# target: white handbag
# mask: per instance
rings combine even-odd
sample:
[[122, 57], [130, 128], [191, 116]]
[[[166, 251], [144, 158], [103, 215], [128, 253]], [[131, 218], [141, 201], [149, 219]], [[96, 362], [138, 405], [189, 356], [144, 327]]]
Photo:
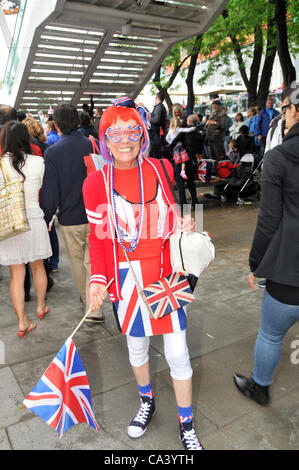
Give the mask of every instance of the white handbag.
[[215, 257], [215, 248], [208, 233], [206, 232], [201, 233], [197, 232], [184, 232], [178, 229], [174, 234], [170, 236], [170, 255], [172, 268], [174, 272], [184, 272], [186, 275], [191, 274], [194, 276], [199, 277], [202, 272], [211, 264]]

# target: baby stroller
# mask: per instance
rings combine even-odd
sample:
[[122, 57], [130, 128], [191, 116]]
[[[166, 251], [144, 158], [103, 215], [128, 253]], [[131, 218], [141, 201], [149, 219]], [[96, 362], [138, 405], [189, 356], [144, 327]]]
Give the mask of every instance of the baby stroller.
[[255, 168], [255, 158], [253, 154], [245, 154], [240, 160], [238, 167], [233, 170], [232, 176], [228, 182], [225, 186], [220, 196], [221, 202], [225, 202], [229, 199], [236, 199], [237, 205], [243, 205], [245, 202], [244, 198], [256, 195], [260, 198], [260, 186], [258, 182], [255, 177], [262, 163], [262, 159], [259, 163]]

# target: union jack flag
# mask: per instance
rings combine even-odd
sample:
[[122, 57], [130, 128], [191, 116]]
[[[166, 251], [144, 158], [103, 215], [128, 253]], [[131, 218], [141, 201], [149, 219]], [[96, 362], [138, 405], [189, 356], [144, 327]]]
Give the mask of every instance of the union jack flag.
[[99, 427], [95, 419], [92, 407], [88, 379], [76, 348], [72, 339], [68, 339], [41, 378], [35, 387], [23, 402], [26, 407], [30, 409], [58, 432], [59, 438], [72, 426], [78, 423], [86, 423], [99, 432]]
[[195, 300], [188, 282], [185, 276], [183, 276], [177, 273], [174, 273], [146, 287], [143, 291], [150, 306], [156, 318], [160, 318], [174, 311]]
[[205, 182], [209, 182], [211, 178], [213, 166], [215, 161], [211, 159], [207, 159], [205, 160], [201, 160], [201, 161], [198, 166], [197, 174], [199, 181]]

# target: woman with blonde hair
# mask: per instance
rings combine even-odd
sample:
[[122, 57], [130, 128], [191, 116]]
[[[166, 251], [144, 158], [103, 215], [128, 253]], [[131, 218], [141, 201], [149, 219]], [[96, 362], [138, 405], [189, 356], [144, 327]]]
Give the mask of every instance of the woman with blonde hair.
[[[182, 127], [183, 123], [183, 107], [178, 103], [173, 106], [172, 118], [170, 123], [170, 127], [166, 137], [166, 141], [171, 144], [177, 135], [181, 132], [187, 132], [194, 131], [195, 127], [188, 128], [186, 127]], [[181, 169], [180, 176], [184, 179], [188, 179], [185, 170], [186, 163], [189, 159], [188, 155], [182, 143], [178, 142], [176, 146], [174, 147], [173, 152], [173, 158], [176, 165], [181, 165]]]
[[27, 128], [33, 142], [33, 143], [39, 147], [41, 151], [44, 157], [44, 153], [48, 146], [46, 137], [43, 126], [42, 126], [41, 122], [35, 119], [31, 116], [27, 116], [23, 121]]

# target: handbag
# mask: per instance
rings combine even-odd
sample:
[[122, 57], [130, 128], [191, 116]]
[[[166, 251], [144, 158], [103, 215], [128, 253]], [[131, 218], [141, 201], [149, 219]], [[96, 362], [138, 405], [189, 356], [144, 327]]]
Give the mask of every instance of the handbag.
[[11, 181], [5, 164], [3, 158], [0, 158], [0, 165], [3, 178], [3, 185], [0, 189], [0, 241], [12, 237], [30, 230], [27, 219], [25, 210], [23, 181], [19, 180], [15, 181]]
[[88, 175], [94, 171], [100, 170], [106, 163], [107, 165], [107, 160], [102, 156], [99, 149], [93, 136], [89, 136], [89, 140], [91, 141], [92, 145], [92, 153], [86, 156], [84, 156], [84, 160], [87, 170], [87, 175]]
[[[188, 281], [183, 274], [175, 272], [168, 276], [159, 280], [158, 281], [147, 286], [142, 289], [129, 259], [127, 251], [122, 246], [125, 257], [129, 265], [131, 271], [139, 294], [143, 300], [147, 308], [150, 317], [154, 319], [159, 319], [195, 300]], [[109, 209], [111, 209], [108, 187], [105, 174], [103, 170], [101, 170], [103, 175]]]
[[[173, 271], [178, 272], [184, 272], [187, 276], [190, 285], [193, 291], [196, 285], [197, 279], [207, 266], [209, 266], [215, 257], [215, 248], [210, 236], [207, 232], [199, 233], [201, 232], [184, 232], [178, 227], [175, 233], [170, 236], [170, 254]], [[162, 160], [160, 160], [162, 166], [175, 202], [176, 200], [172, 185]]]

